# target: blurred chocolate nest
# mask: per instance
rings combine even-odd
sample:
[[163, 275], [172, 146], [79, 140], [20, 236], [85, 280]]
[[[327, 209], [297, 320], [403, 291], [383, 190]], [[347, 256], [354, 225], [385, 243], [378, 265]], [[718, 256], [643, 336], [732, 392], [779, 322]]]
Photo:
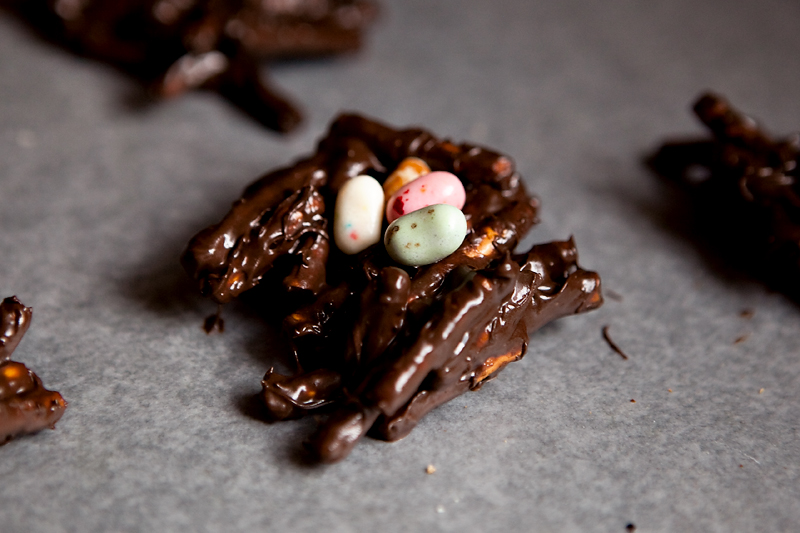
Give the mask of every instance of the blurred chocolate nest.
[[688, 192], [694, 205], [695, 229], [702, 237], [704, 246], [724, 258], [731, 264], [759, 278], [771, 287], [785, 293], [800, 303], [800, 158], [800, 136], [795, 134], [782, 138], [773, 138], [754, 120], [738, 111], [722, 96], [706, 92], [693, 105], [694, 113], [709, 131], [709, 137], [667, 142], [648, 160], [650, 167], [661, 176], [679, 185]]
[[[529, 334], [554, 319], [595, 309], [602, 304], [599, 275], [580, 268], [573, 239], [536, 245], [526, 252], [514, 253], [518, 242], [537, 221], [539, 200], [528, 195], [510, 157], [467, 143], [455, 144], [417, 128], [397, 130], [356, 115], [339, 116], [313, 155], [268, 174], [249, 186], [220, 222], [201, 231], [190, 241], [182, 263], [203, 294], [222, 304], [237, 296], [262, 292], [253, 298], [279, 316], [296, 358], [296, 373], [284, 376], [270, 369], [262, 382], [261, 402], [269, 420], [283, 420], [316, 413], [326, 416], [308, 446], [317, 458], [326, 462], [341, 460], [365, 434], [392, 441], [406, 436], [426, 413], [461, 394], [478, 389], [511, 362], [521, 359], [527, 350]], [[390, 258], [382, 241], [353, 256], [342, 253], [328, 234], [337, 194], [344, 182], [365, 173], [382, 182], [407, 156], [422, 159], [432, 169], [454, 173], [466, 189], [467, 235], [456, 251], [436, 263], [417, 267], [402, 266]]]
[[0, 5], [9, 5], [48, 38], [64, 44], [80, 54], [112, 62], [139, 77], [159, 96], [173, 97], [199, 87], [216, 90], [238, 107], [269, 128], [282, 132], [289, 132], [301, 122], [301, 114], [296, 105], [269, 86], [262, 68], [262, 61], [327, 56], [355, 51], [361, 47], [363, 30], [373, 21], [377, 12], [376, 3], [365, 0], [0, 0]]

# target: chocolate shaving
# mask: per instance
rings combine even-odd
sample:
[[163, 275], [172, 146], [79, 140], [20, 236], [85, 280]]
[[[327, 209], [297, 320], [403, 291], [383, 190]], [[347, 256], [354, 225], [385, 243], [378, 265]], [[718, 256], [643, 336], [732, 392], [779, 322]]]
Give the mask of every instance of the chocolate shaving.
[[604, 295], [613, 300], [618, 302], [622, 302], [624, 297], [620, 294], [610, 289], [605, 288], [607, 289], [604, 289]]
[[[479, 146], [441, 140], [421, 129], [396, 130], [356, 115], [343, 115], [333, 123], [327, 136], [319, 142], [317, 152], [290, 167], [271, 172], [248, 187], [221, 222], [200, 232], [190, 242], [181, 262], [203, 293], [221, 304], [262, 283], [282, 278], [283, 300], [271, 306], [285, 310], [283, 325], [297, 363], [297, 373], [288, 377], [269, 370], [262, 382], [261, 398], [271, 420], [281, 420], [318, 412], [328, 415], [308, 444], [320, 461], [342, 460], [365, 433], [387, 440], [401, 439], [433, 408], [469, 390], [477, 390], [509, 363], [521, 359], [527, 351], [529, 334], [555, 318], [593, 310], [602, 304], [599, 275], [579, 268], [573, 239], [534, 246], [527, 253], [513, 254], [518, 242], [537, 221], [538, 200], [528, 196], [510, 158]], [[328, 233], [337, 191], [348, 179], [367, 172], [382, 182], [403, 159], [410, 156], [422, 158], [433, 170], [447, 170], [460, 178], [467, 192], [468, 233], [458, 250], [437, 263], [421, 267], [403, 267], [393, 262], [380, 242], [353, 256], [345, 255], [332, 243]]]
[[800, 172], [800, 137], [796, 134], [784, 139], [774, 139], [761, 129], [755, 121], [737, 111], [721, 96], [709, 93], [699, 98], [694, 106], [694, 112], [711, 133], [710, 139], [665, 143], [648, 163], [659, 174], [683, 186], [695, 200], [698, 226], [707, 237], [708, 243], [735, 264], [746, 269], [796, 300], [800, 300]]
[[604, 339], [612, 350], [619, 354], [624, 360], [628, 360], [628, 357], [621, 349], [611, 338], [609, 332], [610, 325], [606, 325], [602, 327], [602, 335]]
[[174, 97], [196, 88], [214, 89], [265, 126], [280, 132], [289, 132], [303, 119], [296, 106], [269, 85], [261, 70], [261, 61], [324, 56], [351, 52], [361, 48], [363, 30], [375, 17], [378, 8], [369, 0], [304, 0], [280, 1], [245, 0], [229, 1], [205, 0], [12, 0], [22, 15], [47, 36], [65, 44], [81, 54], [118, 64], [144, 80], [158, 97]]
[[60, 419], [67, 405], [59, 393], [45, 389], [40, 378], [21, 363], [10, 360], [12, 353], [29, 327], [33, 309], [24, 306], [16, 297], [12, 296], [4, 299], [0, 306], [0, 446], [20, 435], [34, 433], [47, 427], [54, 428], [55, 423]]

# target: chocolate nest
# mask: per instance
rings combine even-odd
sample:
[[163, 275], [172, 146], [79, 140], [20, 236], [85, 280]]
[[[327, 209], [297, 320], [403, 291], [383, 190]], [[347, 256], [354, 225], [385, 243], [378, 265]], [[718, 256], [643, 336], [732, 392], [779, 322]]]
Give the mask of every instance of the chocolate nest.
[[[555, 318], [596, 309], [602, 304], [599, 276], [577, 266], [577, 251], [572, 240], [535, 245], [526, 253], [513, 253], [517, 243], [537, 221], [538, 200], [529, 196], [509, 157], [471, 144], [454, 144], [420, 129], [396, 130], [356, 115], [340, 115], [314, 154], [290, 167], [271, 172], [249, 186], [222, 221], [193, 236], [181, 261], [203, 294], [222, 304], [262, 283], [281, 283], [286, 301], [272, 303], [273, 309], [284, 309], [283, 327], [293, 349], [298, 371], [290, 377], [267, 371], [260, 397], [270, 420], [283, 420], [317, 412], [328, 415], [308, 444], [318, 459], [327, 463], [343, 459], [366, 432], [391, 442], [407, 435], [424, 415], [437, 406], [469, 390], [477, 390], [509, 363], [521, 359], [526, 352], [529, 334]], [[464, 210], [469, 232], [457, 251], [437, 263], [420, 267], [402, 267], [391, 260], [381, 242], [352, 257], [339, 252], [328, 235], [336, 193], [346, 180], [366, 172], [382, 182], [401, 160], [411, 155], [423, 159], [432, 169], [453, 172], [465, 186], [467, 198]]]
[[697, 226], [707, 245], [729, 261], [763, 280], [770, 286], [800, 302], [800, 168], [800, 138], [797, 134], [781, 139], [772, 138], [755, 121], [736, 110], [721, 96], [707, 92], [694, 103], [694, 112], [711, 133], [711, 138], [666, 143], [647, 161], [657, 173], [688, 190], [694, 201]]
[[63, 414], [67, 404], [59, 393], [45, 389], [40, 378], [21, 363], [9, 359], [30, 325], [32, 309], [23, 305], [17, 298], [12, 296], [4, 299], [0, 305], [0, 446], [20, 435], [34, 433], [48, 427], [52, 428]]
[[261, 61], [326, 56], [355, 51], [361, 47], [363, 30], [372, 22], [377, 12], [376, 4], [367, 0], [0, 0], [0, 5], [9, 4], [48, 38], [65, 44], [80, 54], [112, 62], [140, 77], [161, 97], [173, 97], [199, 87], [215, 90], [267, 127], [282, 132], [290, 131], [301, 122], [301, 114], [296, 105], [271, 87], [261, 71]]

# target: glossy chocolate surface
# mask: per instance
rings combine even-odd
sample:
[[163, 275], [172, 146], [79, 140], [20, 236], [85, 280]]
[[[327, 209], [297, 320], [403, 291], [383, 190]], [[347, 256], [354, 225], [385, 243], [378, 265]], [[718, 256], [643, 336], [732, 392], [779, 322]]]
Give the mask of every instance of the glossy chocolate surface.
[[301, 0], [279, 1], [244, 0], [77, 0], [27, 1], [15, 0], [20, 12], [49, 37], [65, 43], [81, 54], [113, 62], [131, 71], [151, 85], [155, 93], [163, 97], [172, 97], [201, 86], [214, 89], [267, 127], [283, 132], [292, 130], [302, 119], [299, 109], [289, 100], [271, 87], [260, 72], [260, 61], [304, 57], [326, 56], [355, 51], [361, 46], [363, 29], [376, 17], [376, 5], [368, 0]]
[[11, 355], [28, 329], [32, 316], [32, 309], [25, 306], [14, 296], [4, 299], [0, 306], [0, 362], [9, 360]]
[[31, 308], [26, 307], [15, 297], [7, 297], [0, 305], [0, 324], [2, 328], [0, 340], [0, 402], [0, 446], [15, 437], [25, 434], [35, 433], [47, 427], [54, 428], [55, 423], [61, 418], [67, 405], [59, 393], [45, 389], [39, 377], [21, 363], [9, 360], [11, 355], [29, 326], [32, 314]]
[[[573, 240], [534, 246], [528, 253], [512, 254], [520, 238], [537, 222], [538, 200], [527, 195], [510, 158], [482, 147], [441, 140], [421, 129], [396, 130], [356, 115], [342, 115], [332, 125], [315, 154], [290, 167], [271, 172], [248, 187], [221, 222], [200, 232], [190, 241], [182, 262], [204, 294], [223, 304], [272, 276], [281, 276], [289, 304], [283, 327], [292, 344], [299, 370], [296, 376], [283, 376], [271, 370], [263, 379], [261, 397], [271, 420], [293, 418], [320, 408], [329, 415], [309, 444], [317, 458], [327, 463], [343, 459], [366, 432], [390, 441], [405, 437], [428, 411], [458, 395], [476, 389], [526, 352], [529, 334], [553, 319], [594, 309], [602, 304], [599, 275], [579, 268]], [[330, 241], [329, 228], [336, 191], [347, 179], [366, 172], [383, 182], [400, 161], [409, 156], [420, 157], [434, 170], [446, 170], [461, 178], [467, 192], [468, 234], [457, 251], [437, 263], [422, 267], [404, 267], [391, 261], [381, 242], [354, 256], [342, 255]]]
[[752, 119], [740, 113], [719, 95], [709, 93], [700, 97], [694, 105], [694, 112], [711, 133], [712, 138], [666, 143], [650, 160], [651, 167], [661, 175], [684, 186], [692, 194], [699, 228], [712, 246], [732, 263], [749, 271], [773, 287], [800, 301], [800, 165], [800, 137], [796, 134], [783, 139], [773, 139]]

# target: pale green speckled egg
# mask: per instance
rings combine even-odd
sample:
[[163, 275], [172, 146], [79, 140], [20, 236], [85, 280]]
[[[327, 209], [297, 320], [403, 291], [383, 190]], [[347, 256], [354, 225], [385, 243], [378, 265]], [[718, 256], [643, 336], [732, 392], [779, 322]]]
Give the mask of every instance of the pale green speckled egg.
[[467, 232], [466, 218], [459, 208], [447, 204], [435, 204], [410, 213], [397, 219], [389, 225], [384, 236], [384, 243], [391, 258], [399, 263], [409, 266], [420, 266], [434, 263], [450, 255], [461, 245]]

